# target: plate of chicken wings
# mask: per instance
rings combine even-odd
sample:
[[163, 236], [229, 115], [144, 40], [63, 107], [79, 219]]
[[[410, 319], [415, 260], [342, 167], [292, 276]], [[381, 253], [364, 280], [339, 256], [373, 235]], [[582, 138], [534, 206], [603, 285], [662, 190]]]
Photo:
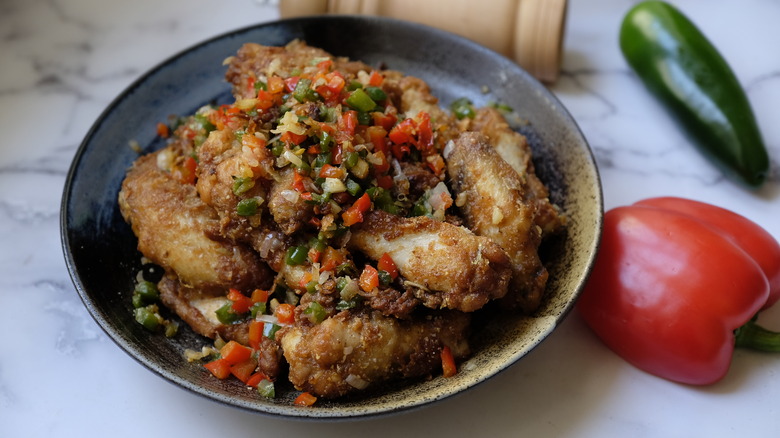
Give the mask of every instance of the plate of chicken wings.
[[244, 28], [206, 41], [170, 58], [131, 85], [100, 116], [79, 148], [66, 181], [61, 214], [63, 248], [74, 285], [93, 318], [120, 347], [153, 372], [186, 389], [222, 403], [265, 414], [304, 418], [333, 419], [382, 415], [419, 407], [464, 391], [506, 369], [544, 340], [572, 308], [593, 263], [600, 235], [603, 208], [598, 173], [591, 151], [573, 119], [551, 93], [510, 60], [462, 38], [417, 24], [374, 17], [325, 16], [293, 19]]

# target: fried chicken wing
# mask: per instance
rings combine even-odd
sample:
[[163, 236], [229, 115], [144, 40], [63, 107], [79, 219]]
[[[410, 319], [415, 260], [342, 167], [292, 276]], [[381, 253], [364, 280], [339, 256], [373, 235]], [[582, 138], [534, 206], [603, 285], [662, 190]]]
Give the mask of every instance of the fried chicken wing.
[[477, 236], [465, 228], [438, 221], [428, 217], [402, 218], [377, 209], [366, 214], [364, 221], [354, 228], [349, 244], [351, 248], [362, 252], [376, 261], [385, 253], [389, 254], [397, 266], [401, 275], [409, 282], [419, 285], [416, 295], [426, 307], [455, 309], [469, 312], [479, 309], [490, 300], [503, 297], [506, 293], [511, 272], [509, 259], [503, 250], [488, 238]]
[[[172, 310], [198, 334], [214, 339], [219, 337], [225, 340], [234, 340], [243, 344], [248, 344], [248, 321], [236, 324], [223, 324], [216, 317], [215, 311], [230, 301], [226, 298], [212, 296], [194, 288], [182, 285], [175, 276], [168, 274], [158, 284], [161, 300], [165, 306]], [[279, 343], [267, 337], [262, 337], [258, 351], [258, 369], [271, 378], [276, 378], [279, 374], [281, 369], [282, 353]]]
[[397, 378], [407, 378], [420, 377], [432, 374], [441, 366], [441, 351], [444, 346], [448, 346], [457, 360], [470, 354], [466, 340], [470, 320], [469, 315], [455, 311], [441, 311], [429, 317], [421, 316], [411, 320], [402, 320], [384, 316], [378, 311], [360, 312], [343, 311], [317, 325], [299, 325], [283, 329], [281, 343], [285, 358], [290, 365], [289, 374], [290, 381], [300, 390], [308, 391], [325, 398], [335, 398]]
[[197, 196], [194, 186], [176, 181], [168, 172], [157, 167], [157, 152], [139, 158], [128, 172], [119, 195], [119, 204], [122, 215], [131, 226], [138, 239], [138, 249], [146, 257], [170, 272], [175, 272], [183, 284], [205, 290], [215, 290], [222, 294], [227, 287], [246, 289], [266, 282], [274, 275], [249, 247], [215, 237], [219, 227], [219, 219], [217, 213]]
[[538, 208], [534, 198], [516, 171], [502, 159], [483, 134], [469, 132], [461, 135], [445, 149], [451, 183], [462, 202], [461, 209], [468, 227], [478, 235], [490, 238], [505, 250], [512, 262], [512, 276], [510, 292], [507, 297], [511, 304], [519, 306], [524, 312], [531, 312], [538, 306], [547, 281], [548, 274], [541, 262], [537, 252], [541, 239], [541, 229], [535, 222]]
[[226, 76], [227, 81], [233, 84], [233, 95], [238, 99], [256, 97], [255, 82], [259, 78], [266, 78], [276, 75], [283, 77], [290, 76], [291, 72], [299, 71], [306, 67], [316, 67], [312, 63], [313, 59], [320, 61], [330, 59], [334, 61], [336, 69], [348, 75], [354, 76], [359, 71], [371, 71], [370, 67], [360, 61], [351, 61], [342, 57], [336, 57], [321, 49], [307, 45], [304, 41], [294, 40], [283, 47], [266, 46], [254, 43], [244, 44], [230, 60]]
[[501, 158], [505, 161], [514, 169], [528, 189], [529, 197], [535, 201], [537, 210], [534, 222], [541, 227], [543, 236], [549, 235], [561, 229], [565, 223], [565, 217], [557, 206], [550, 202], [548, 190], [535, 173], [531, 150], [526, 137], [512, 129], [498, 110], [491, 108], [478, 109], [469, 129], [480, 132], [486, 136]]
[[288, 167], [281, 171], [279, 174], [278, 180], [273, 183], [271, 187], [268, 207], [270, 212], [281, 231], [288, 235], [292, 234], [300, 229], [312, 215], [313, 207], [309, 204], [301, 197], [299, 192], [294, 189], [295, 171]]

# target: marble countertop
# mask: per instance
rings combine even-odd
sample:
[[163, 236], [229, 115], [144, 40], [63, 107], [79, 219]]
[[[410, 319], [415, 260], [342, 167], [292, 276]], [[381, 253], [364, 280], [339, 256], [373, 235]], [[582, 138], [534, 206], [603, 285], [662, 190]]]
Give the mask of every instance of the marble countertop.
[[[419, 410], [385, 418], [339, 423], [298, 422], [262, 416], [219, 405], [162, 381], [118, 348], [97, 326], [83, 306], [69, 278], [60, 247], [59, 210], [63, 184], [72, 156], [91, 125], [109, 102], [142, 73], [178, 51], [213, 36], [243, 26], [278, 18], [276, 7], [261, 1], [233, 0], [223, 6], [200, 0], [3, 0], [0, 7], [0, 304], [0, 437], [81, 436], [367, 436], [497, 436], [608, 437], [775, 436], [780, 428], [780, 357], [738, 350], [727, 378], [715, 385], [700, 388], [674, 384], [636, 370], [603, 346], [574, 312], [543, 344], [509, 370], [462, 395]], [[749, 217], [780, 239], [780, 128], [776, 106], [780, 99], [780, 57], [776, 56], [780, 32], [780, 2], [773, 0], [682, 0], [673, 2], [697, 22], [729, 61], [746, 88], [773, 160], [771, 181], [759, 192], [750, 192], [723, 178], [681, 135], [665, 112], [650, 98], [625, 63], [616, 45], [619, 22], [633, 0], [574, 0], [570, 2], [562, 76], [551, 89], [572, 113], [591, 145], [600, 168], [607, 209], [653, 195], [679, 195], [721, 205]], [[780, 309], [770, 309], [761, 317], [766, 325], [780, 330]]]

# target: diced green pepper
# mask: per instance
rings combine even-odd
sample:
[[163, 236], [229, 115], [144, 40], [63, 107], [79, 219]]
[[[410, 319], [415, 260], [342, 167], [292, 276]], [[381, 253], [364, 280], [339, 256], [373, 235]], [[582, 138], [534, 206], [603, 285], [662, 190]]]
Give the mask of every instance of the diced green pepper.
[[287, 265], [293, 266], [303, 264], [306, 260], [308, 256], [308, 248], [304, 246], [291, 246], [287, 251], [285, 259]]
[[238, 202], [236, 209], [236, 213], [240, 216], [252, 216], [256, 214], [258, 209], [259, 204], [257, 198], [248, 198], [242, 200]]
[[359, 111], [366, 112], [370, 111], [376, 107], [376, 104], [363, 89], [356, 89], [347, 97], [346, 102], [350, 107]]
[[152, 331], [156, 330], [162, 322], [162, 318], [156, 313], [156, 306], [147, 306], [134, 309], [134, 316], [136, 321], [147, 329]]
[[360, 195], [362, 188], [359, 183], [358, 183], [353, 180], [348, 178], [346, 181], [347, 192], [351, 195], [356, 197]]
[[251, 318], [255, 318], [258, 314], [259, 315], [265, 314], [267, 308], [267, 304], [264, 302], [256, 302], [258, 303], [254, 303], [250, 309], [250, 312]]
[[315, 301], [312, 301], [309, 305], [305, 311], [304, 309], [304, 314], [309, 316], [311, 321], [315, 323], [319, 323], [323, 321], [327, 316], [326, 311], [322, 305]]
[[142, 281], [135, 285], [134, 293], [140, 296], [144, 301], [149, 302], [153, 302], [159, 299], [159, 291], [157, 287], [154, 283], [147, 281]]
[[240, 315], [235, 313], [235, 312], [232, 308], [232, 303], [228, 302], [221, 307], [215, 311], [217, 318], [222, 324], [233, 324], [237, 322], [241, 319]]
[[476, 114], [472, 103], [469, 99], [464, 97], [465, 98], [459, 98], [452, 102], [450, 108], [453, 113], [458, 119], [469, 118], [474, 118]]
[[319, 100], [319, 94], [314, 90], [310, 88], [312, 83], [311, 79], [306, 78], [302, 78], [298, 80], [298, 81], [294, 90], [292, 94], [295, 99], [299, 102], [314, 101]]
[[365, 92], [372, 100], [377, 101], [383, 101], [387, 99], [387, 95], [381, 88], [373, 86], [365, 87]]
[[246, 192], [254, 187], [255, 183], [253, 178], [249, 177], [235, 177], [234, 175], [233, 180], [232, 190], [234, 195], [238, 196]]

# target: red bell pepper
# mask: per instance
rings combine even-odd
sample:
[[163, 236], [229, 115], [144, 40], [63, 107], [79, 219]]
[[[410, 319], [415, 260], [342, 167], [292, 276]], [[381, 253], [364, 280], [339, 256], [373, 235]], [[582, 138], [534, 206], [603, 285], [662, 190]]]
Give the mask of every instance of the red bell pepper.
[[778, 275], [777, 256], [780, 252], [777, 241], [757, 225], [734, 213], [706, 204], [678, 198], [656, 198], [609, 210], [605, 215], [601, 248], [589, 280], [578, 303], [578, 309], [585, 321], [610, 348], [633, 365], [649, 373], [674, 381], [691, 384], [709, 384], [718, 381], [727, 373], [735, 345], [771, 351], [780, 351], [780, 335], [765, 330], [754, 324], [755, 315], [770, 301], [770, 279]]

